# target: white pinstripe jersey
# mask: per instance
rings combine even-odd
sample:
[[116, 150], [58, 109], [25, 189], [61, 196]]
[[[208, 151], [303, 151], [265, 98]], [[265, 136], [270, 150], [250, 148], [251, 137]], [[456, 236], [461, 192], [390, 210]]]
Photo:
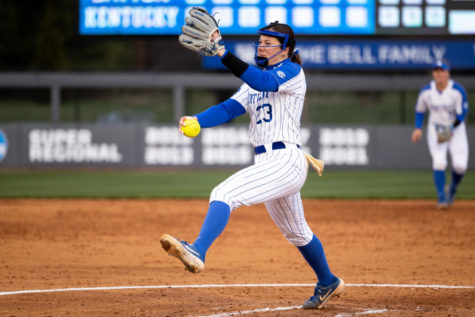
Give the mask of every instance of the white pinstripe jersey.
[[[300, 190], [306, 180], [308, 164], [303, 151], [295, 146], [289, 146], [284, 149], [270, 150], [255, 156], [255, 163], [250, 166], [235, 173], [212, 190], [210, 201], [222, 201], [230, 206], [231, 211], [244, 205], [248, 206], [260, 203], [264, 203], [271, 217], [287, 239], [296, 246], [305, 246], [313, 239], [313, 233], [306, 222], [300, 195]], [[300, 129], [300, 121], [303, 108], [306, 89], [305, 77], [301, 67], [287, 59], [273, 67], [268, 67], [265, 71], [269, 72], [278, 80], [279, 86], [277, 92], [263, 92], [253, 89], [247, 84], [243, 84], [240, 89], [231, 98], [241, 104], [246, 110], [250, 116], [249, 137], [253, 146], [266, 145], [277, 141], [281, 141], [292, 144], [300, 144], [301, 140]]]
[[277, 92], [265, 92], [254, 90], [245, 83], [241, 87], [231, 98], [240, 103], [246, 110], [250, 117], [249, 135], [251, 144], [255, 146], [281, 141], [293, 144], [301, 144], [301, 139], [300, 132], [301, 118], [306, 90], [306, 84], [304, 72], [299, 65], [290, 61], [290, 59], [287, 59], [278, 64], [267, 67], [265, 71], [271, 72], [279, 82], [279, 87]]
[[468, 101], [464, 100], [463, 94], [464, 94], [462, 86], [450, 79], [446, 88], [442, 91], [438, 91], [436, 87], [435, 81], [431, 81], [428, 85], [424, 86], [420, 91], [415, 109], [418, 112], [425, 113], [428, 109], [430, 112], [428, 122], [431, 124], [439, 124], [447, 126], [451, 126], [455, 120], [456, 116], [468, 111]]

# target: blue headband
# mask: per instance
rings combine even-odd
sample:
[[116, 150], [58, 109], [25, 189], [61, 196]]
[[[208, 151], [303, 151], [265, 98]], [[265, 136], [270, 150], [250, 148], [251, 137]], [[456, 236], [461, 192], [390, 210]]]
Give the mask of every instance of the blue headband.
[[264, 29], [260, 29], [257, 33], [261, 35], [265, 35], [275, 37], [279, 37], [284, 39], [284, 41], [282, 45], [284, 49], [287, 47], [289, 36], [288, 34], [284, 33], [277, 32]]

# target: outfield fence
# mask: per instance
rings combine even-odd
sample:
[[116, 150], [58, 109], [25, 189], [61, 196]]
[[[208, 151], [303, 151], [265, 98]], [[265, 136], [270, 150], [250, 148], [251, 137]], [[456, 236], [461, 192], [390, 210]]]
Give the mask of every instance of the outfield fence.
[[[210, 129], [204, 129], [195, 139], [187, 138], [179, 133], [176, 125], [112, 124], [19, 123], [21, 124], [0, 124], [0, 168], [74, 168], [78, 167], [129, 168], [189, 167], [198, 168], [242, 167], [253, 163], [254, 154], [249, 142], [247, 125], [235, 124], [228, 124]], [[325, 161], [326, 166], [357, 169], [372, 168], [391, 169], [430, 168], [431, 160], [425, 141], [415, 145], [411, 141], [412, 126], [392, 125], [303, 125], [302, 130], [302, 149]], [[475, 128], [468, 127], [470, 147], [475, 149]], [[469, 166], [475, 166], [475, 156], [471, 156]]]

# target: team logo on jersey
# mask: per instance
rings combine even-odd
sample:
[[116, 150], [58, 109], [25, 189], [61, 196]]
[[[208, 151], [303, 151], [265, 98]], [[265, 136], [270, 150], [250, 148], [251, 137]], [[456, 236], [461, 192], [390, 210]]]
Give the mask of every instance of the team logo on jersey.
[[249, 95], [249, 103], [251, 104], [256, 103], [266, 98], [269, 98], [269, 92], [260, 92], [255, 94], [251, 93]]
[[277, 71], [277, 75], [281, 78], [285, 78], [285, 73], [281, 71]]
[[6, 135], [3, 130], [0, 129], [0, 162], [3, 160], [7, 153], [8, 147], [8, 140]]

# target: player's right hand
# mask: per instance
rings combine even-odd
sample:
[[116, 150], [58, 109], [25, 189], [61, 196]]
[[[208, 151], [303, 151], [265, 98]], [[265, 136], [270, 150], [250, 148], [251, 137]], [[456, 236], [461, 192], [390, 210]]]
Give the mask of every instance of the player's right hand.
[[413, 143], [418, 143], [422, 137], [422, 130], [420, 129], [415, 129], [412, 134], [412, 137], [411, 138]]
[[197, 118], [195, 115], [194, 117], [190, 116], [182, 116], [179, 121], [179, 130], [180, 134], [184, 135], [183, 134], [182, 127], [186, 126], [184, 125], [184, 121], [188, 119], [197, 119]]

